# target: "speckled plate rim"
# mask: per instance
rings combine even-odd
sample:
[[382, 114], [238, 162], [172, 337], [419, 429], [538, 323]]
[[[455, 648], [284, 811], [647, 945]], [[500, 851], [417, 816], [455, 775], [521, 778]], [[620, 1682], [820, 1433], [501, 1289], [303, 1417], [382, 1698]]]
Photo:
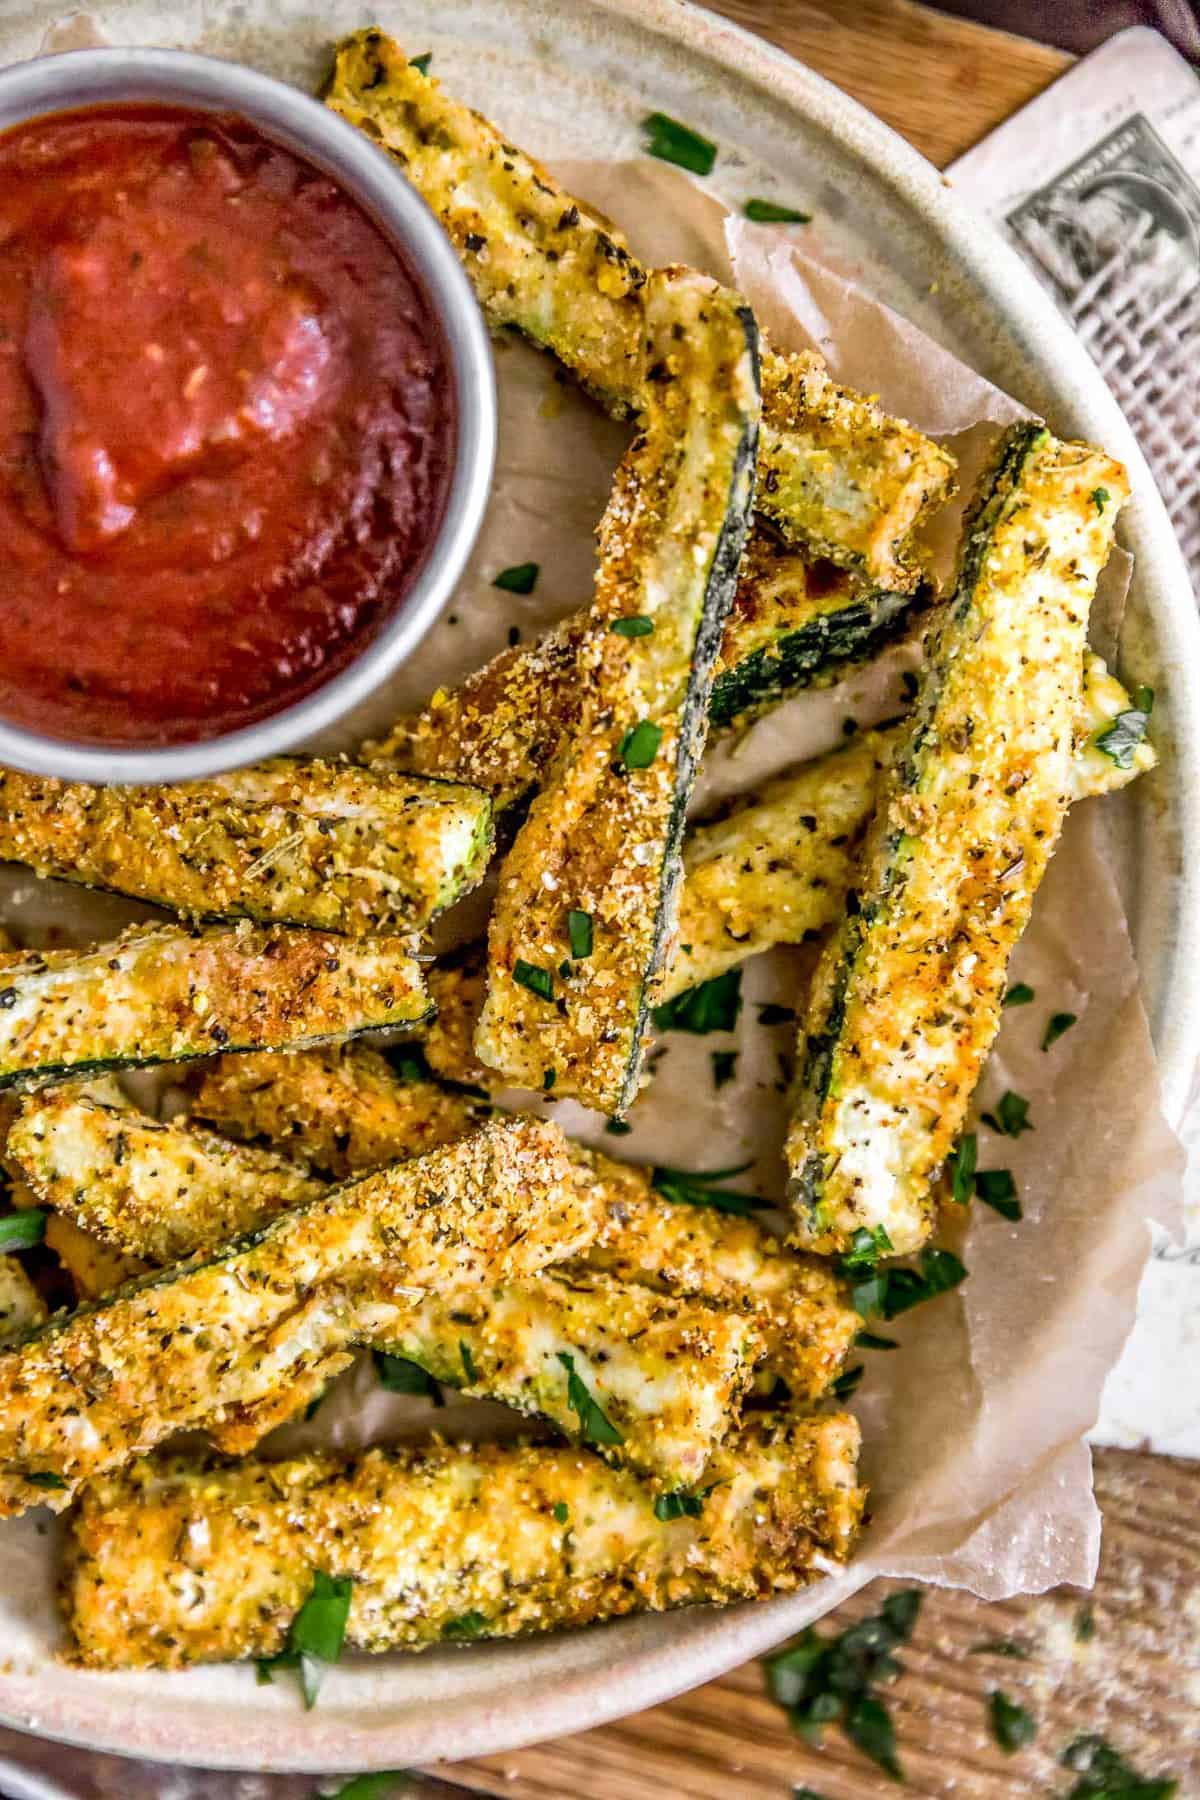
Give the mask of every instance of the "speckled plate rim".
[[[1146, 981], [1168, 1119], [1178, 1119], [1190, 1094], [1200, 1042], [1200, 632], [1189, 577], [1162, 503], [1128, 426], [1088, 355], [1024, 265], [996, 231], [959, 202], [942, 176], [897, 134], [831, 84], [747, 31], [681, 0], [587, 0], [587, 10], [664, 41], [664, 52], [723, 68], [804, 119], [843, 159], [860, 164], [918, 226], [961, 281], [970, 309], [990, 308], [1019, 397], [1051, 415], [1058, 427], [1099, 440], [1128, 465], [1134, 491], [1121, 536], [1137, 558], [1138, 590], [1170, 696], [1159, 730], [1168, 776], [1172, 877], [1163, 887], [1162, 863], [1148, 857], [1136, 901], [1151, 924], [1139, 934], [1159, 963]], [[671, 1698], [761, 1653], [853, 1592], [867, 1578], [853, 1569], [808, 1593], [723, 1611], [698, 1609], [671, 1616], [651, 1641], [629, 1648], [627, 1625], [599, 1627], [614, 1653], [606, 1672], [570, 1667], [569, 1637], [561, 1640], [563, 1669], [548, 1675], [534, 1640], [493, 1653], [496, 1678], [492, 1693], [453, 1698], [397, 1722], [385, 1705], [368, 1725], [351, 1720], [340, 1707], [294, 1715], [238, 1713], [220, 1726], [211, 1707], [179, 1708], [170, 1721], [138, 1718], [136, 1702], [113, 1704], [100, 1679], [47, 1692], [43, 1683], [0, 1673], [0, 1721], [64, 1743], [209, 1768], [296, 1772], [397, 1768], [489, 1754], [586, 1729]], [[541, 1664], [538, 1682], [513, 1682], [527, 1661]]]

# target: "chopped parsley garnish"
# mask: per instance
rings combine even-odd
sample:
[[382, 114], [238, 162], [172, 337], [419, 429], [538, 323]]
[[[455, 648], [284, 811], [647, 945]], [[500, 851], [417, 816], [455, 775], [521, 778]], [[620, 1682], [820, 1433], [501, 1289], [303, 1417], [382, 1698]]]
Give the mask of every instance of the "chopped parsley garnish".
[[331, 1796], [329, 1800], [402, 1800], [411, 1785], [411, 1777], [407, 1771], [394, 1770], [354, 1776]]
[[1096, 1630], [1095, 1619], [1093, 1609], [1088, 1605], [1084, 1605], [1077, 1613], [1074, 1624], [1074, 1635], [1077, 1642], [1089, 1642], [1094, 1638]]
[[988, 1697], [989, 1718], [993, 1737], [1005, 1754], [1013, 1754], [1033, 1740], [1037, 1731], [1037, 1723], [1034, 1717], [1026, 1708], [1011, 1700], [1000, 1690], [992, 1690]]
[[864, 1317], [876, 1314], [887, 1320], [954, 1288], [966, 1278], [967, 1270], [958, 1257], [948, 1250], [927, 1247], [921, 1252], [919, 1270], [903, 1266], [877, 1271], [851, 1286], [851, 1305]]
[[570, 909], [567, 916], [568, 934], [572, 957], [579, 959], [590, 957], [593, 949], [593, 916], [585, 910]]
[[1118, 1752], [1097, 1735], [1085, 1735], [1075, 1740], [1061, 1755], [1060, 1763], [1082, 1777], [1070, 1790], [1064, 1800], [1172, 1800], [1179, 1790], [1178, 1777], [1151, 1778], [1138, 1775]]
[[474, 1384], [478, 1379], [478, 1373], [470, 1347], [465, 1340], [460, 1339], [458, 1347], [463, 1367], [465, 1379], [468, 1384]]
[[495, 588], [521, 595], [527, 595], [532, 592], [536, 584], [541, 566], [533, 561], [505, 568], [494, 577], [492, 584]]
[[959, 1205], [967, 1204], [971, 1196], [977, 1162], [978, 1150], [977, 1135], [972, 1132], [964, 1134], [952, 1155], [950, 1167], [952, 1199]]
[[1008, 1639], [992, 1639], [978, 1642], [970, 1646], [968, 1654], [981, 1654], [994, 1655], [1012, 1659], [1027, 1660], [1031, 1657], [1031, 1650], [1018, 1640]]
[[442, 1638], [467, 1639], [477, 1637], [485, 1630], [487, 1622], [482, 1613], [472, 1610], [447, 1621], [442, 1630]]
[[318, 1569], [313, 1571], [312, 1587], [308, 1596], [292, 1620], [285, 1649], [274, 1657], [259, 1660], [256, 1664], [259, 1682], [270, 1682], [275, 1668], [299, 1668], [301, 1689], [306, 1709], [312, 1709], [327, 1668], [337, 1662], [343, 1646], [351, 1598], [352, 1580], [348, 1577], [332, 1577]]
[[633, 1128], [627, 1121], [616, 1119], [609, 1119], [604, 1128], [607, 1134], [619, 1137], [629, 1135]]
[[865, 1372], [864, 1365], [857, 1365], [847, 1370], [832, 1383], [829, 1392], [838, 1399], [848, 1399], [856, 1390], [860, 1383]]
[[718, 1090], [734, 1079], [738, 1057], [738, 1051], [716, 1051], [711, 1053], [714, 1086]]
[[1018, 982], [1008, 989], [1002, 1001], [1002, 1007], [1024, 1006], [1032, 1002], [1035, 997], [1035, 991], [1028, 983]]
[[893, 1350], [899, 1347], [899, 1341], [863, 1330], [858, 1333], [854, 1341], [855, 1347], [885, 1351]]
[[653, 1508], [655, 1518], [662, 1522], [669, 1522], [684, 1516], [699, 1517], [702, 1513], [704, 1500], [711, 1489], [694, 1494], [683, 1488], [657, 1496]]
[[309, 1402], [304, 1409], [301, 1416], [302, 1422], [307, 1423], [314, 1417], [322, 1405], [328, 1390], [323, 1387]]
[[994, 1111], [982, 1114], [982, 1122], [999, 1134], [1018, 1138], [1026, 1131], [1035, 1129], [1028, 1119], [1029, 1101], [1009, 1089], [1003, 1094]]
[[703, 176], [711, 172], [717, 153], [716, 145], [673, 118], [660, 112], [653, 112], [643, 120], [642, 125], [646, 135], [645, 149], [651, 155]]
[[880, 1257], [887, 1254], [893, 1247], [885, 1226], [880, 1225], [874, 1228], [860, 1227], [853, 1233], [849, 1248], [840, 1259], [841, 1272], [851, 1277], [874, 1270]]
[[569, 1509], [567, 1503], [559, 1501], [552, 1509], [554, 1517], [559, 1524], [566, 1525], [569, 1519]]
[[760, 223], [811, 223], [812, 214], [762, 198], [750, 198], [744, 203], [743, 210], [744, 216], [750, 221]]
[[49, 1491], [62, 1490], [67, 1487], [67, 1482], [57, 1473], [50, 1471], [29, 1471], [24, 1478], [28, 1484], [40, 1489]]
[[384, 1053], [391, 1068], [401, 1082], [411, 1084], [432, 1080], [434, 1077], [420, 1046], [403, 1045], [392, 1049], [387, 1049]]
[[551, 1067], [543, 1070], [542, 1088], [544, 1092], [548, 1093], [552, 1091], [556, 1083], [557, 1077], [557, 1070]]
[[634, 639], [649, 635], [654, 631], [654, 620], [647, 615], [629, 615], [613, 620], [609, 627], [610, 632], [629, 639]]
[[758, 1021], [760, 1025], [769, 1026], [793, 1022], [796, 1018], [796, 1014], [793, 1008], [775, 1003], [764, 1003], [758, 1005]]
[[648, 768], [655, 760], [662, 738], [661, 727], [649, 720], [641, 720], [624, 734], [618, 749], [618, 758], [627, 770], [634, 771]]
[[1019, 1221], [1023, 1215], [1012, 1173], [1005, 1169], [978, 1171], [975, 1176], [975, 1192], [980, 1200], [1010, 1221]]
[[518, 958], [513, 966], [513, 980], [517, 983], [544, 1000], [552, 1001], [554, 996], [553, 975], [551, 971]]
[[46, 1210], [33, 1209], [14, 1213], [0, 1219], [0, 1253], [25, 1249], [41, 1243], [44, 1237], [47, 1215]]
[[568, 1372], [568, 1404], [576, 1412], [584, 1441], [601, 1445], [621, 1445], [625, 1441], [622, 1433], [613, 1425], [576, 1371], [573, 1354], [559, 1351], [556, 1358]]
[[1101, 486], [1096, 488], [1090, 492], [1089, 498], [1095, 506], [1098, 514], [1102, 514], [1105, 507], [1111, 499], [1111, 495], [1109, 491]]
[[375, 1372], [382, 1386], [389, 1392], [428, 1397], [436, 1407], [445, 1404], [439, 1385], [428, 1372], [415, 1362], [381, 1350], [374, 1350], [373, 1357]]
[[691, 1172], [660, 1165], [652, 1169], [652, 1185], [655, 1191], [674, 1203], [713, 1208], [724, 1213], [743, 1216], [771, 1204], [759, 1198], [711, 1184], [741, 1173], [753, 1165], [748, 1162], [721, 1170]]
[[688, 989], [653, 1010], [653, 1023], [659, 1031], [676, 1030], [701, 1035], [716, 1031], [730, 1031], [735, 1028], [741, 1009], [741, 969], [733, 969], [722, 975]]
[[1048, 1051], [1057, 1040], [1077, 1022], [1078, 1015], [1066, 1011], [1053, 1014], [1047, 1023], [1041, 1045], [1042, 1052]]
[[910, 1638], [923, 1599], [919, 1590], [902, 1590], [887, 1597], [878, 1615], [866, 1617], [833, 1638], [822, 1638], [812, 1626], [764, 1662], [770, 1696], [787, 1711], [791, 1726], [811, 1743], [819, 1742], [826, 1724], [838, 1723], [853, 1743], [897, 1781], [905, 1779], [896, 1753], [894, 1728], [887, 1707], [874, 1691], [879, 1684], [893, 1681], [904, 1671], [894, 1652]]
[[1117, 714], [1111, 724], [1093, 739], [1096, 747], [1122, 770], [1133, 769], [1137, 749], [1144, 740], [1153, 706], [1154, 695], [1152, 689], [1140, 687], [1133, 692], [1134, 706]]

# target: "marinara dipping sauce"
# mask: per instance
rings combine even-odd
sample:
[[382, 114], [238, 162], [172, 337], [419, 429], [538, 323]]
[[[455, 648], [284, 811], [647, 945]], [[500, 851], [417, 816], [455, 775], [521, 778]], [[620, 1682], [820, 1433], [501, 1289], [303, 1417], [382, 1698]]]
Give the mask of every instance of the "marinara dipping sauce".
[[337, 671], [401, 602], [439, 528], [455, 450], [453, 380], [439, 325], [417, 280], [359, 206], [330, 179], [241, 120], [160, 107], [103, 107], [36, 120], [0, 137], [0, 641], [0, 715], [41, 735], [114, 746], [161, 745], [214, 737], [282, 709]]

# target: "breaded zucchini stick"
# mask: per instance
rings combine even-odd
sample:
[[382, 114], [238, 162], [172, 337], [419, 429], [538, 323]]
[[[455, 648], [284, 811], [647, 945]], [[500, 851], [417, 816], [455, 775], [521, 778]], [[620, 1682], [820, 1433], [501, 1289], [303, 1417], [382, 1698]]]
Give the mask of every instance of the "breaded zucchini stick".
[[[640, 413], [647, 403], [638, 342], [649, 277], [611, 223], [565, 192], [546, 170], [505, 139], [485, 118], [448, 98], [435, 78], [412, 67], [395, 41], [373, 27], [339, 44], [326, 102], [395, 156], [449, 233], [492, 327], [512, 327], [551, 352], [614, 414]], [[903, 421], [887, 417], [875, 403], [833, 384], [818, 356], [764, 354], [764, 406], [758, 507], [794, 541], [887, 587], [910, 591], [919, 577], [908, 556], [912, 531], [928, 508], [946, 496], [954, 466], [948, 454]]]
[[33, 1078], [191, 1059], [223, 1051], [306, 1045], [379, 1027], [415, 1024], [430, 1010], [420, 968], [405, 939], [352, 940], [314, 931], [247, 927], [191, 931], [177, 926], [135, 927], [114, 942], [90, 951], [29, 951], [0, 971], [0, 1089]]
[[136, 1282], [88, 1309], [60, 1316], [19, 1344], [0, 1347], [0, 1515], [43, 1502], [61, 1509], [79, 1484], [153, 1447], [175, 1431], [223, 1417], [226, 1409], [259, 1401], [339, 1351], [379, 1338], [430, 1290], [522, 1277], [585, 1246], [593, 1234], [593, 1210], [573, 1178], [560, 1133], [537, 1121], [515, 1118], [486, 1125], [455, 1146], [364, 1176], [275, 1219], [260, 1232], [226, 1245], [209, 1257]]
[[[666, 1296], [601, 1275], [542, 1273], [524, 1282], [451, 1288], [419, 1299], [377, 1341], [377, 1347], [418, 1364], [440, 1382], [550, 1419], [569, 1439], [588, 1432], [572, 1400], [572, 1376], [583, 1382], [616, 1435], [605, 1453], [644, 1472], [669, 1489], [695, 1481], [732, 1420], [761, 1356], [761, 1333], [746, 1312]], [[261, 1228], [286, 1207], [300, 1205], [324, 1191], [324, 1185], [284, 1158], [179, 1123], [165, 1125], [61, 1087], [32, 1097], [10, 1134], [7, 1153], [47, 1205], [62, 1208], [81, 1229], [155, 1267]], [[252, 1434], [298, 1412], [350, 1359], [341, 1352], [300, 1384], [217, 1429], [222, 1448], [244, 1445]]]
[[[754, 1316], [762, 1341], [767, 1369], [783, 1378], [794, 1398], [812, 1399], [824, 1393], [840, 1371], [861, 1322], [845, 1301], [829, 1266], [786, 1250], [755, 1220], [670, 1202], [653, 1188], [651, 1171], [617, 1161], [567, 1140], [574, 1175], [599, 1233], [578, 1267], [564, 1266], [563, 1274], [601, 1272], [623, 1283], [649, 1286], [659, 1293], [698, 1297]], [[315, 1111], [321, 1143], [337, 1139], [343, 1170], [375, 1166], [381, 1155], [406, 1156], [410, 1143], [426, 1141], [416, 1115], [424, 1102], [439, 1121], [447, 1121], [447, 1101], [458, 1099], [464, 1131], [475, 1116], [468, 1098], [444, 1095], [433, 1083], [404, 1083], [375, 1069], [370, 1104], [360, 1109], [355, 1083], [340, 1077], [347, 1064], [375, 1054], [358, 1048], [348, 1052], [333, 1076], [315, 1055], [276, 1059], [270, 1114], [259, 1108], [257, 1081], [244, 1104], [237, 1091], [249, 1068], [247, 1059], [231, 1059], [206, 1073], [193, 1102], [198, 1113], [237, 1135], [258, 1136], [321, 1161], [321, 1155], [288, 1125], [289, 1095], [296, 1094], [297, 1107]], [[384, 1080], [389, 1078], [397, 1098], [393, 1138], [381, 1143]], [[197, 1243], [204, 1241], [203, 1199], [196, 1190], [189, 1201]], [[313, 1094], [324, 1081], [324, 1098], [314, 1109]]]
[[826, 1560], [845, 1561], [858, 1529], [864, 1498], [856, 1473], [859, 1428], [850, 1417], [756, 1419], [712, 1459], [699, 1515], [660, 1521], [647, 1488], [581, 1450], [489, 1445], [370, 1451], [350, 1464], [312, 1456], [288, 1462], [231, 1467], [183, 1461], [147, 1462], [89, 1487], [72, 1522], [63, 1587], [64, 1615], [76, 1660], [92, 1668], [169, 1667], [272, 1656], [284, 1648], [291, 1622], [311, 1591], [315, 1569], [353, 1581], [346, 1646], [376, 1652], [478, 1637], [504, 1638], [698, 1602], [729, 1602], [794, 1589], [814, 1578]]
[[700, 276], [667, 270], [650, 277], [644, 299], [645, 357], [653, 378], [641, 433], [623, 460], [600, 531], [600, 563], [582, 672], [589, 685], [581, 723], [563, 750], [504, 863], [490, 924], [488, 993], [474, 1043], [479, 1059], [522, 1086], [551, 1086], [609, 1112], [622, 1113], [637, 1091], [649, 1008], [674, 926], [685, 812], [704, 740], [709, 688], [749, 517], [758, 406], [754, 323], [743, 305]]
[[1009, 956], [1024, 927], [1071, 798], [1081, 676], [1090, 603], [1128, 485], [1121, 466], [1089, 446], [1058, 443], [1042, 426], [1024, 424], [1011, 429], [983, 481], [964, 540], [955, 589], [935, 625], [915, 712], [889, 765], [856, 880], [854, 903], [822, 955], [801, 1032], [802, 1077], [788, 1148], [798, 1243], [827, 1253], [845, 1248], [859, 1229], [883, 1234], [883, 1247], [904, 1255], [925, 1242], [933, 1216], [932, 1180], [960, 1131], [983, 1061], [998, 1028]]
[[364, 936], [418, 930], [477, 883], [486, 867], [492, 839], [490, 798], [477, 789], [331, 762], [283, 758], [197, 783], [160, 787], [90, 786], [0, 769], [0, 858], [27, 863], [40, 873], [152, 902], [191, 918], [248, 918]]

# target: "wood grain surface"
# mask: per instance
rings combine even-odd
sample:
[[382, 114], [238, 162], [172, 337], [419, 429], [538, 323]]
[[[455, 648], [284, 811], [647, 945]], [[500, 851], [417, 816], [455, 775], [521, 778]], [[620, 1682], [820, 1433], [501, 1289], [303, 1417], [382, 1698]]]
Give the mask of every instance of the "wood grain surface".
[[[1097, 1456], [1097, 1490], [1106, 1523], [1100, 1577], [1089, 1597], [1072, 1590], [990, 1605], [958, 1592], [928, 1591], [902, 1676], [888, 1692], [909, 1794], [975, 1800], [1067, 1794], [1076, 1778], [1057, 1761], [1066, 1745], [1085, 1732], [1100, 1733], [1142, 1773], [1178, 1775], [1181, 1797], [1200, 1795], [1200, 1465], [1106, 1451]], [[806, 1786], [827, 1800], [873, 1800], [893, 1785], [835, 1729], [817, 1750], [802, 1743], [768, 1695], [756, 1663], [654, 1709], [585, 1734], [437, 1771], [443, 1780], [475, 1793], [515, 1800], [781, 1800]], [[948, 17], [903, 0], [714, 0], [713, 9], [759, 33], [843, 88], [895, 128], [940, 167], [954, 159], [1063, 72], [1072, 59], [1060, 51]], [[988, 1694], [997, 1687], [1037, 1717], [1038, 1735], [1029, 1747], [1008, 1757], [994, 1744], [988, 1724]], [[876, 1584], [821, 1626], [830, 1633], [877, 1607], [891, 1584]], [[973, 1645], [1012, 1640], [1029, 1650], [1028, 1660], [980, 1653]], [[1095, 1635], [1080, 1638], [1079, 1620], [1089, 1607]]]

